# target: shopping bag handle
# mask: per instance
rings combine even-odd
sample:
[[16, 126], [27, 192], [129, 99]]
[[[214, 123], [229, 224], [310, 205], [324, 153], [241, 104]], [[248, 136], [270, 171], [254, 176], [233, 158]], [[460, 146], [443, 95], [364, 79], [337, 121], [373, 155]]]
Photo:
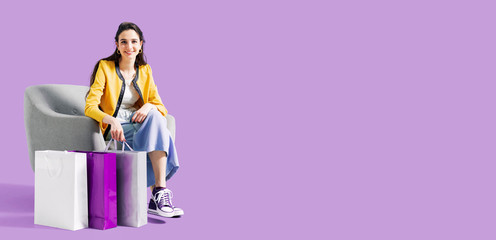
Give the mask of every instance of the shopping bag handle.
[[[111, 143], [114, 142], [114, 147], [117, 151], [117, 140], [116, 140], [112, 138], [111, 139], [107, 145], [105, 149], [105, 151], [106, 153], [109, 149]], [[129, 145], [126, 141], [121, 142], [123, 143], [122, 146], [122, 150], [121, 150], [123, 153], [126, 145], [131, 151], [134, 151]]]
[[[47, 155], [44, 155], [43, 158], [45, 162], [47, 168], [48, 176], [52, 178], [60, 176], [64, 167], [62, 159], [59, 156], [55, 157], [52, 156], [53, 159], [49, 160], [47, 159]], [[63, 151], [66, 153], [67, 153], [67, 151]]]

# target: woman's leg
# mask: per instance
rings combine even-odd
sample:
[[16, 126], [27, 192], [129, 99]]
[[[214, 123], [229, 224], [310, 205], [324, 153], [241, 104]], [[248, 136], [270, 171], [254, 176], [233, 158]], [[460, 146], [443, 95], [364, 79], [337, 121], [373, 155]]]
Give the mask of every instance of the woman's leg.
[[[148, 152], [147, 157], [147, 185], [151, 186], [152, 194], [148, 208], [148, 213], [166, 217], [172, 217], [184, 215], [184, 211], [180, 208], [173, 206], [171, 201], [172, 197], [172, 193], [170, 189], [166, 189], [166, 182], [177, 170], [179, 166], [175, 147], [167, 127], [167, 120], [156, 110], [151, 110], [143, 122], [139, 130], [133, 136], [134, 139], [133, 146], [135, 150]], [[154, 189], [154, 187], [159, 187], [164, 189]]]
[[158, 187], [166, 187], [166, 181], [172, 177], [179, 167], [176, 150], [168, 129], [167, 128], [167, 120], [158, 110], [152, 109], [143, 122], [140, 128], [134, 135], [134, 144], [133, 146], [136, 151], [144, 151], [148, 152], [147, 159], [147, 185], [152, 187], [152, 191], [155, 184]]
[[152, 186], [152, 191], [154, 187], [161, 187], [165, 188], [166, 186], [166, 169], [167, 159], [166, 152], [164, 151], [153, 151], [148, 153], [149, 156], [152, 164], [153, 170], [155, 177], [155, 185]]

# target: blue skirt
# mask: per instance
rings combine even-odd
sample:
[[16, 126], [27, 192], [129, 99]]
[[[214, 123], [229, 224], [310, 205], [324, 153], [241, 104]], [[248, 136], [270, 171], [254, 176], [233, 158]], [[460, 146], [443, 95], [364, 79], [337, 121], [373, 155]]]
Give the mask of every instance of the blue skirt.
[[[167, 155], [166, 174], [166, 181], [170, 179], [175, 174], [179, 167], [176, 149], [169, 130], [167, 128], [167, 120], [158, 110], [152, 109], [142, 123], [137, 123], [127, 122], [121, 123], [124, 133], [126, 141], [135, 151], [143, 151], [150, 152], [158, 150], [165, 151]], [[155, 184], [155, 178], [151, 161], [147, 153], [147, 185], [151, 186]], [[110, 139], [112, 135], [108, 134], [108, 138]], [[126, 150], [131, 150], [127, 147], [126, 145]], [[134, 114], [133, 112], [131, 119]]]

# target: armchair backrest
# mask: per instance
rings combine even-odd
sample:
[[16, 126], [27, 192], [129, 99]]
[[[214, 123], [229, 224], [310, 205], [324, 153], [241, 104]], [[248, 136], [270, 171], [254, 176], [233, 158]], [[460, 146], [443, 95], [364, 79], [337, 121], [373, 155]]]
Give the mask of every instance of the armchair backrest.
[[40, 106], [43, 105], [53, 111], [58, 113], [72, 115], [77, 115], [84, 116], [85, 98], [86, 94], [90, 87], [84, 86], [73, 85], [51, 84], [47, 84], [45, 85], [41, 85], [31, 86], [26, 89], [25, 95], [31, 102]]

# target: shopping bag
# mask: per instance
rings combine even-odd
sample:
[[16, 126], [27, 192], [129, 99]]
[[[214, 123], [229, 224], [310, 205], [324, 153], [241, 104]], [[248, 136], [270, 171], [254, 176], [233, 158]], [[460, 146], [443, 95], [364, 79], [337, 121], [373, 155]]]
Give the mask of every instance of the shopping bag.
[[86, 154], [73, 152], [61, 151], [35, 151], [35, 201], [34, 222], [35, 224], [48, 226], [71, 230], [77, 230], [88, 227], [88, 208], [87, 185], [87, 175]]
[[[113, 140], [116, 149], [116, 141], [112, 139], [107, 145], [105, 152], [111, 152], [116, 153], [117, 194], [117, 224], [123, 226], [140, 227], [146, 224], [148, 220], [147, 213], [147, 201], [146, 168], [146, 152], [142, 151], [133, 151], [131, 147], [125, 142], [122, 143], [122, 150], [108, 150]], [[126, 144], [132, 151], [124, 151]]]
[[83, 151], [74, 151], [75, 152], [86, 153], [87, 163], [88, 195], [88, 205], [89, 227], [102, 230], [117, 227], [117, 198], [116, 175], [116, 154], [114, 153]]

